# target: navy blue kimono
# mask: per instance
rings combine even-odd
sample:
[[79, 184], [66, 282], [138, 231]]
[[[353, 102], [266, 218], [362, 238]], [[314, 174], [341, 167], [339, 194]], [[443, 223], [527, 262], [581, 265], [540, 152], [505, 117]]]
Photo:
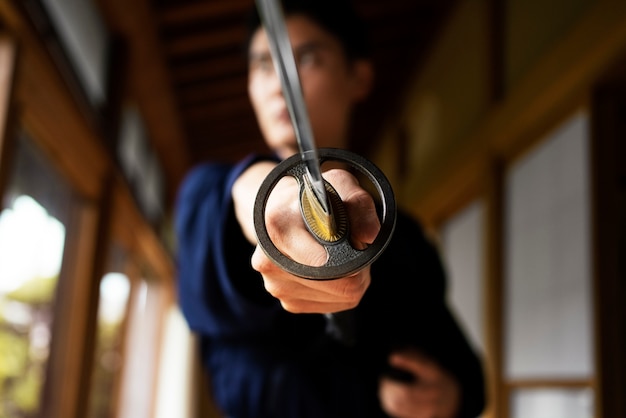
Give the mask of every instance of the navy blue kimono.
[[484, 379], [481, 363], [446, 305], [444, 272], [436, 250], [425, 238], [420, 225], [404, 213], [399, 212], [394, 236], [386, 251], [371, 267], [372, 282], [359, 306], [352, 311], [352, 327], [356, 339], [354, 344], [343, 343], [328, 333], [325, 316], [318, 314], [294, 314], [284, 311], [278, 301], [265, 291], [260, 275], [251, 268], [250, 260], [254, 247], [244, 238], [234, 214], [231, 190], [234, 181], [257, 158], [252, 156], [236, 165], [208, 164], [199, 166], [188, 174], [178, 193], [175, 217], [175, 227], [178, 245], [177, 256], [179, 303], [189, 326], [200, 337], [203, 360], [208, 372], [215, 402], [227, 417], [384, 417], [377, 396], [378, 378], [388, 372], [387, 357], [394, 348], [413, 347], [430, 356], [457, 377], [462, 389], [461, 417], [477, 417], [485, 404]]

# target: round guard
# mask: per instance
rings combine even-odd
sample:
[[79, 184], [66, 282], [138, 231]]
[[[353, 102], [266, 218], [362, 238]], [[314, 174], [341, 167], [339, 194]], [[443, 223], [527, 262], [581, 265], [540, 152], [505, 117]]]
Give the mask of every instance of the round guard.
[[392, 189], [386, 177], [372, 162], [354, 153], [339, 149], [323, 148], [318, 150], [320, 162], [335, 161], [346, 163], [367, 177], [379, 194], [381, 206], [381, 228], [374, 242], [362, 251], [351, 247], [349, 237], [332, 243], [320, 241], [328, 253], [327, 263], [322, 266], [310, 266], [296, 262], [279, 251], [269, 237], [265, 223], [265, 214], [266, 206], [269, 196], [279, 180], [286, 176], [294, 176], [302, 188], [303, 179], [306, 169], [298, 153], [283, 161], [269, 174], [260, 187], [255, 201], [254, 212], [254, 222], [258, 243], [270, 259], [282, 268], [292, 274], [303, 278], [319, 280], [328, 280], [347, 276], [360, 270], [373, 262], [381, 254], [388, 244], [395, 228], [396, 214], [396, 205]]

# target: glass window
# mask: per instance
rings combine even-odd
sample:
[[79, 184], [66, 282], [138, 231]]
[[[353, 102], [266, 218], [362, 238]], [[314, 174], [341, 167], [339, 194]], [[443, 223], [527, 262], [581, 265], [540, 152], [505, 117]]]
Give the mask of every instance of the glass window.
[[505, 378], [510, 379], [589, 379], [593, 377], [593, 334], [592, 327], [590, 205], [588, 154], [588, 141], [589, 121], [586, 113], [580, 113], [571, 118], [536, 149], [512, 167], [506, 178], [505, 215]]
[[126, 322], [131, 282], [125, 273], [125, 253], [118, 245], [113, 245], [109, 259], [109, 271], [101, 280], [100, 284], [97, 325], [96, 345], [92, 378], [89, 416], [93, 418], [103, 418], [116, 416], [119, 382], [123, 361], [123, 351], [124, 329]]
[[35, 416], [42, 408], [41, 394], [45, 379], [51, 339], [55, 296], [61, 270], [66, 233], [66, 223], [70, 201], [69, 188], [23, 134], [19, 139], [7, 190], [3, 200], [5, 209], [0, 212], [0, 416], [17, 417]]
[[107, 29], [93, 0], [43, 0], [43, 4], [48, 12], [55, 28], [58, 32], [62, 43], [68, 54], [69, 58], [76, 69], [79, 78], [87, 92], [88, 96], [94, 105], [101, 105], [105, 100], [107, 69], [107, 60], [109, 39]]
[[163, 330], [156, 398], [155, 418], [186, 417], [193, 417], [195, 387], [194, 370], [196, 363], [195, 340], [177, 304], [175, 304], [167, 310]]
[[143, 119], [136, 106], [128, 106], [123, 109], [117, 156], [122, 169], [127, 179], [143, 213], [150, 223], [159, 223], [164, 213], [164, 198], [165, 188], [163, 171], [156, 154], [150, 145]]
[[589, 388], [527, 388], [523, 389], [517, 389], [512, 392], [511, 401], [511, 418], [591, 418], [594, 416], [593, 401], [593, 391]]
[[448, 277], [449, 289], [449, 298], [452, 309], [456, 312], [470, 339], [478, 350], [484, 351], [484, 340], [483, 291], [484, 287], [483, 244], [483, 209], [482, 202], [476, 201], [446, 222], [443, 226], [441, 232], [441, 248]]
[[134, 283], [131, 293], [131, 301], [129, 314], [128, 337], [125, 342], [126, 350], [120, 405], [119, 417], [132, 418], [151, 417], [157, 376], [158, 354], [156, 341], [160, 341], [160, 328], [162, 324], [163, 304], [163, 289], [156, 279], [146, 279], [151, 275], [146, 275]]

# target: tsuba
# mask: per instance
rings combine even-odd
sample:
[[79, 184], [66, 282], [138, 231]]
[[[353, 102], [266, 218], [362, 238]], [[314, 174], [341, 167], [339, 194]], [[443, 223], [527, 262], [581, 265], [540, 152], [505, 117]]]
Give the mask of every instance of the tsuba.
[[265, 222], [265, 212], [268, 199], [273, 189], [284, 176], [293, 176], [302, 188], [306, 169], [299, 153], [283, 161], [272, 170], [261, 185], [255, 201], [254, 212], [254, 224], [258, 242], [261, 247], [270, 259], [286, 271], [292, 274], [303, 278], [319, 280], [328, 280], [348, 276], [362, 269], [376, 260], [388, 245], [394, 231], [396, 219], [396, 204], [392, 189], [389, 182], [385, 176], [373, 163], [357, 154], [342, 149], [326, 148], [318, 149], [320, 164], [329, 161], [337, 161], [348, 165], [357, 173], [365, 177], [371, 184], [377, 193], [379, 198], [377, 202], [381, 228], [375, 240], [365, 249], [361, 250], [353, 248], [349, 239], [343, 239], [330, 243], [320, 242], [327, 252], [328, 256], [326, 263], [321, 266], [311, 266], [299, 263], [279, 251], [269, 237]]

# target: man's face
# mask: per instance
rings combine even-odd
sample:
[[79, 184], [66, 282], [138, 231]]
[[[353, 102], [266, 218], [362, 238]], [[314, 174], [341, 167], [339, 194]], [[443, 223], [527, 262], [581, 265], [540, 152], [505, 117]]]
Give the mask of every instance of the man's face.
[[[318, 147], [346, 147], [350, 111], [354, 103], [366, 95], [369, 84], [365, 87], [357, 65], [349, 64], [339, 42], [335, 38], [304, 16], [296, 15], [287, 18], [286, 24], [299, 72], [301, 84], [316, 143]], [[265, 32], [261, 28], [253, 35], [249, 52], [249, 71], [248, 90], [255, 113], [266, 142], [281, 158], [287, 158], [298, 151], [295, 135], [282, 93], [279, 79], [272, 64], [268, 41]]]

